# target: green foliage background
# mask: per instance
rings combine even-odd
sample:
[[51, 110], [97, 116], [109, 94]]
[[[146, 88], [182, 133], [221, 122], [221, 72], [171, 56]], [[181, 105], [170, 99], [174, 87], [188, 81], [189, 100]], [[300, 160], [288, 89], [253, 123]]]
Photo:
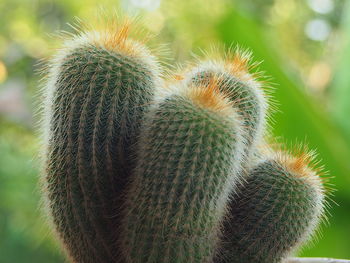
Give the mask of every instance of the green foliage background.
[[[99, 13], [101, 8], [105, 10], [117, 9], [121, 12], [140, 13], [143, 17], [148, 30], [158, 36], [152, 42], [152, 46], [165, 42], [171, 59], [168, 64], [181, 63], [191, 59], [192, 53], [197, 54], [214, 46], [227, 46], [238, 44], [253, 51], [255, 59], [263, 62], [259, 68], [270, 77], [275, 88], [274, 97], [278, 101], [279, 111], [274, 113], [273, 134], [287, 142], [306, 141], [311, 148], [316, 148], [322, 161], [332, 178], [331, 182], [337, 190], [332, 199], [328, 222], [322, 225], [321, 233], [317, 239], [300, 252], [300, 256], [350, 258], [350, 55], [350, 6], [346, 1], [334, 0], [334, 10], [327, 14], [318, 14], [309, 8], [308, 1], [288, 0], [255, 1], [251, 0], [179, 0], [175, 1], [163, 0], [157, 8], [157, 1], [149, 1], [151, 5], [141, 8], [136, 5], [148, 1], [76, 0], [51, 1], [47, 0], [2, 0], [0, 6], [0, 263], [25, 262], [63, 262], [64, 258], [50, 231], [40, 207], [39, 176], [40, 172], [39, 155], [40, 143], [35, 112], [41, 101], [37, 94], [40, 87], [39, 61], [45, 61], [59, 44], [61, 40], [53, 35], [61, 30], [74, 31], [67, 23], [74, 23], [76, 16], [87, 22]], [[306, 22], [314, 18], [322, 18], [331, 25], [331, 35], [324, 41], [312, 41], [304, 34]]]

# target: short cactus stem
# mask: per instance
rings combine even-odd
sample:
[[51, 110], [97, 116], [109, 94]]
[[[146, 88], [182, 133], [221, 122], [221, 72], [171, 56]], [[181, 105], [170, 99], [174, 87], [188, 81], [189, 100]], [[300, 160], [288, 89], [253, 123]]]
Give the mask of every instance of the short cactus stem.
[[301, 154], [297, 157], [281, 152], [267, 157], [251, 169], [244, 184], [239, 190], [237, 196], [231, 202], [229, 215], [224, 224], [224, 237], [218, 253], [218, 260], [214, 262], [237, 263], [253, 262], [262, 263], [278, 263], [295, 250], [311, 236], [323, 215], [324, 205], [324, 190], [321, 179], [315, 170], [308, 166], [312, 157], [308, 153]]

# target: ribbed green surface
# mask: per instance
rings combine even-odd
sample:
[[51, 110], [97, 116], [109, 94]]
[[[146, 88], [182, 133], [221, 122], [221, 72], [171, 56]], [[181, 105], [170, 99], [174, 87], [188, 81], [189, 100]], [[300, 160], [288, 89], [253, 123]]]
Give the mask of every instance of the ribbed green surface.
[[243, 186], [241, 186], [237, 197], [232, 200], [230, 204], [230, 213], [229, 217], [224, 224], [224, 237], [217, 257], [214, 262], [217, 263], [270, 263], [281, 262], [283, 256], [300, 245], [311, 234], [321, 215], [324, 198], [321, 183], [317, 178], [311, 179], [299, 174], [293, 174], [287, 167], [277, 160], [272, 159], [268, 159], [252, 169]]
[[79, 263], [114, 262], [122, 262], [120, 258], [120, 251], [116, 245], [122, 200], [122, 195], [134, 164], [132, 148], [139, 133], [141, 121], [152, 96], [155, 85], [155, 76], [150, 70], [156, 65], [149, 65], [136, 58], [114, 52], [86, 43], [75, 48], [61, 58], [57, 68], [58, 72], [53, 72], [50, 82], [54, 84], [54, 88], [50, 109], [45, 109], [51, 113], [48, 131], [49, 136], [47, 156], [46, 173], [48, 204], [58, 233], [72, 260]]
[[202, 263], [211, 261], [220, 233], [219, 229], [226, 207], [229, 191], [239, 179], [235, 177], [242, 151], [241, 137], [239, 124], [233, 111], [231, 116], [224, 116], [205, 108], [196, 105], [186, 96], [173, 94], [169, 96], [152, 109], [140, 140], [140, 146], [138, 150], [138, 163], [133, 183], [127, 197], [122, 242], [129, 263], [190, 262]]

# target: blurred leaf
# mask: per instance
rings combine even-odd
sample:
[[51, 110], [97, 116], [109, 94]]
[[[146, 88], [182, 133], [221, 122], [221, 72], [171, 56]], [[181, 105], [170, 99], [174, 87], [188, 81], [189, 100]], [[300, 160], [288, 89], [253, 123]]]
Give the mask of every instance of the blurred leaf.
[[39, 165], [33, 159], [35, 148], [34, 137], [27, 131], [0, 119], [0, 200], [0, 262], [24, 262], [28, 263], [47, 262], [62, 262], [63, 260], [49, 237], [50, 231], [45, 223], [38, 207], [39, 199], [39, 191], [37, 186], [38, 170]]
[[350, 66], [350, 4], [348, 1], [347, 6], [346, 4], [344, 13], [345, 15], [342, 25], [343, 27], [341, 47], [340, 52], [338, 52], [335, 79], [331, 90], [332, 94], [332, 108], [335, 116], [339, 124], [344, 130], [349, 141], [350, 139], [350, 100], [349, 102], [350, 94], [350, 76], [349, 72]]

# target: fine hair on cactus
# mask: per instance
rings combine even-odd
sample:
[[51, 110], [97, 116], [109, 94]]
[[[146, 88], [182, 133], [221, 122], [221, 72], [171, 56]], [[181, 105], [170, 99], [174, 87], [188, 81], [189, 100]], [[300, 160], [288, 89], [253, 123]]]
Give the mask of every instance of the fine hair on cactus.
[[102, 30], [83, 31], [65, 42], [64, 46], [53, 59], [45, 92], [46, 100], [45, 108], [46, 118], [44, 123], [45, 143], [45, 182], [46, 200], [56, 231], [72, 261], [77, 262], [119, 262], [121, 253], [116, 244], [124, 190], [134, 164], [132, 151], [139, 133], [142, 120], [156, 89], [160, 84], [160, 72], [157, 60], [142, 43], [128, 37], [128, 32], [132, 24], [128, 20], [124, 22], [112, 23]]
[[124, 221], [121, 237], [121, 243], [127, 262], [199, 262], [210, 262], [215, 252], [220, 234], [220, 225], [226, 212], [226, 206], [230, 190], [242, 180], [238, 176], [245, 145], [242, 133], [242, 121], [226, 94], [219, 90], [218, 82], [211, 82], [204, 84], [193, 84], [189, 87], [180, 82], [168, 89], [171, 90], [152, 107], [143, 126], [143, 132], [140, 137], [137, 152], [137, 166], [127, 196], [127, 200], [125, 204]]
[[324, 213], [326, 203], [325, 196], [325, 189], [322, 169], [317, 167], [314, 151], [307, 151], [303, 146], [293, 153], [289, 151], [280, 151], [266, 150], [260, 161], [251, 168], [245, 181], [238, 191], [237, 196], [231, 200], [229, 215], [224, 224], [224, 235], [215, 263], [243, 263], [247, 262], [269, 263], [280, 262], [297, 249], [311, 237]]

